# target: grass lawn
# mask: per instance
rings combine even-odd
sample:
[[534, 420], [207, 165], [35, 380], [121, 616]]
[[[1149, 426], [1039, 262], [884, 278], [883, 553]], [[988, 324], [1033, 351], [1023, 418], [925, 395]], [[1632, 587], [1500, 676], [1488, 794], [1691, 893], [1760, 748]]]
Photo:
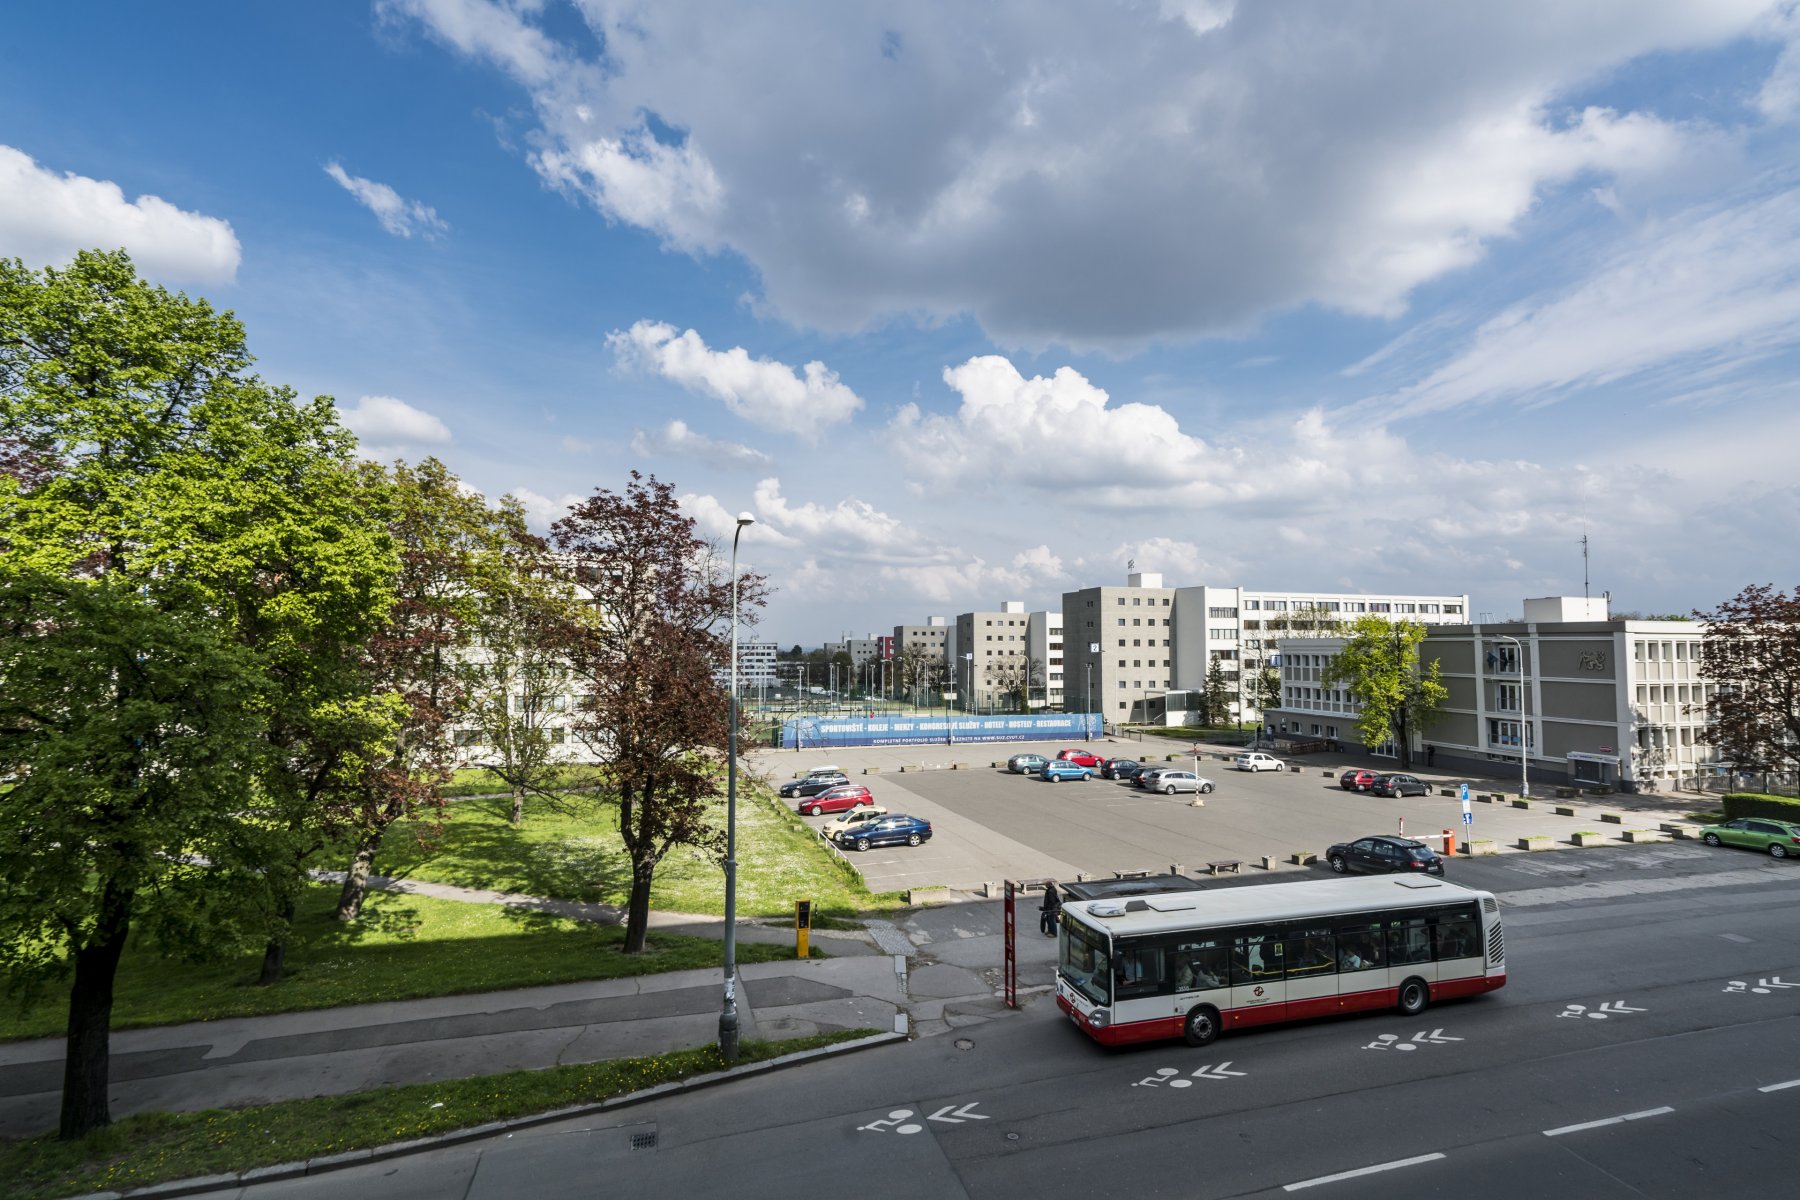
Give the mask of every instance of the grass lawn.
[[[564, 814], [528, 800], [524, 824], [516, 830], [509, 821], [509, 800], [460, 800], [445, 815], [442, 842], [428, 851], [411, 838], [390, 838], [377, 862], [377, 870], [414, 879], [549, 897], [624, 905], [629, 897], [630, 867], [617, 831], [617, 810], [600, 796], [590, 793], [567, 797], [574, 811]], [[766, 787], [740, 776], [738, 815], [738, 913], [743, 916], [791, 916], [795, 899], [813, 899], [815, 914], [840, 917], [901, 906], [898, 895], [872, 895]], [[654, 909], [711, 915], [723, 913], [723, 871], [717, 861], [698, 850], [677, 847], [658, 865], [652, 895]], [[718, 799], [714, 819], [721, 828], [725, 822], [725, 801]]]
[[[656, 1056], [389, 1088], [349, 1095], [283, 1102], [238, 1110], [213, 1110], [190, 1114], [155, 1113], [126, 1118], [82, 1141], [63, 1143], [50, 1136], [0, 1143], [0, 1175], [14, 1200], [48, 1200], [103, 1189], [122, 1190], [165, 1181], [290, 1162], [401, 1141], [585, 1103], [720, 1069], [724, 1064], [713, 1046]], [[862, 1029], [779, 1042], [745, 1041], [740, 1047], [739, 1062], [755, 1062], [877, 1032]]]
[[[322, 886], [308, 890], [288, 953], [288, 978], [275, 987], [256, 987], [261, 952], [226, 962], [192, 964], [166, 959], [133, 945], [120, 962], [112, 1024], [115, 1029], [655, 973], [721, 965], [719, 941], [651, 931], [651, 952], [633, 957], [619, 953], [623, 927], [594, 925], [530, 911], [370, 891], [361, 921], [346, 927], [332, 919], [338, 889]], [[51, 990], [22, 1010], [16, 1001], [0, 1001], [0, 1040], [52, 1036], [65, 1032], [67, 992]], [[759, 962], [792, 957], [792, 948], [739, 942], [739, 962]]]

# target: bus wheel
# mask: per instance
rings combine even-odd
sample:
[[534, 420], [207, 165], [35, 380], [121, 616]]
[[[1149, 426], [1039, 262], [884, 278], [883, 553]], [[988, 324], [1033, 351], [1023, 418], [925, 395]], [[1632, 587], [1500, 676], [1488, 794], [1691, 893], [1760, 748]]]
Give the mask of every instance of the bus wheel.
[[1215, 1009], [1207, 1005], [1200, 1005], [1191, 1010], [1186, 1017], [1184, 1025], [1184, 1037], [1188, 1045], [1195, 1047], [1202, 1047], [1212, 1043], [1217, 1038], [1219, 1031], [1219, 1016]]
[[1407, 980], [1401, 985], [1398, 994], [1398, 1008], [1403, 1015], [1416, 1016], [1424, 1011], [1429, 1001], [1429, 990], [1425, 982], [1415, 977]]

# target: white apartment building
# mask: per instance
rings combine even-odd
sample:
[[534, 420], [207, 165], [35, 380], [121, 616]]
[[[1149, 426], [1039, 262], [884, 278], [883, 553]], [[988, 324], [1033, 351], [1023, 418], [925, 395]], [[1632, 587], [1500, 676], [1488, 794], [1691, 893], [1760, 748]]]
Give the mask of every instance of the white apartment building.
[[999, 610], [958, 614], [948, 647], [950, 678], [960, 697], [959, 707], [976, 712], [1004, 705], [1028, 665], [1030, 618], [1022, 601], [1005, 601]]
[[1026, 653], [1031, 661], [1041, 664], [1041, 670], [1033, 670], [1031, 694], [1033, 706], [1057, 710], [1064, 709], [1063, 670], [1064, 645], [1061, 613], [1040, 610], [1028, 614]]
[[1129, 575], [1127, 586], [1090, 588], [1064, 594], [1066, 684], [1072, 701], [1080, 695], [1110, 722], [1148, 721], [1183, 724], [1215, 658], [1221, 662], [1241, 720], [1257, 717], [1249, 686], [1256, 672], [1279, 663], [1275, 639], [1298, 613], [1318, 612], [1348, 622], [1370, 613], [1431, 624], [1467, 621], [1468, 595], [1411, 595], [1268, 590], [1238, 586], [1164, 587], [1161, 574], [1142, 572]]

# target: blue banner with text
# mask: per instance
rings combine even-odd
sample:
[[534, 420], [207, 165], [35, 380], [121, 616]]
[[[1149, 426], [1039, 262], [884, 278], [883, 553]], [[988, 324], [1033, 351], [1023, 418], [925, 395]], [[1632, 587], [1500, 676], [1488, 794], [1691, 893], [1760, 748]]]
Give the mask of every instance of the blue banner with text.
[[784, 748], [802, 749], [810, 747], [939, 744], [1073, 739], [1097, 736], [1103, 731], [1100, 714], [1059, 713], [1053, 714], [974, 716], [894, 716], [860, 717], [826, 716], [793, 718], [782, 724], [780, 745]]

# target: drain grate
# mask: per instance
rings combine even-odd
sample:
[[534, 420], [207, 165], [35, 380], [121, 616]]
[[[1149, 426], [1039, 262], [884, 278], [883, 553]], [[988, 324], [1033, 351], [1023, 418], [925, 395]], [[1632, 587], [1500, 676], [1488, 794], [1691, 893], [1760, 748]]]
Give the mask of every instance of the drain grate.
[[630, 1149], [635, 1151], [657, 1148], [657, 1132], [634, 1133], [630, 1140]]

